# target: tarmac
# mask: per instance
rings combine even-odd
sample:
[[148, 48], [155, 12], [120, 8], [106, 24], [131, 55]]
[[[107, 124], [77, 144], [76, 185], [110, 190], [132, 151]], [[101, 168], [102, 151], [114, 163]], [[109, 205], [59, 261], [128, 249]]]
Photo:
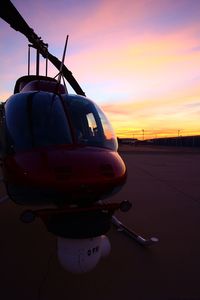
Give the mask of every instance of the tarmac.
[[[11, 201], [0, 203], [0, 300], [14, 299], [29, 300], [62, 300], [67, 299], [108, 300], [134, 300], [200, 300], [200, 148], [174, 148], [147, 146], [139, 147], [123, 145], [120, 149], [120, 153], [126, 163], [128, 171], [128, 177], [127, 182], [123, 189], [110, 199], [114, 201], [129, 200], [133, 205], [132, 209], [126, 213], [119, 212], [115, 215], [126, 225], [146, 237], [154, 236], [159, 238], [159, 242], [151, 247], [144, 248], [122, 233], [113, 228], [108, 233], [112, 248], [109, 256], [101, 261], [94, 270], [86, 274], [76, 275], [67, 272], [60, 266], [56, 254], [56, 237], [49, 233], [39, 219], [29, 225], [22, 223], [19, 219], [21, 212], [27, 208], [18, 206]], [[2, 184], [1, 189], [1, 197], [6, 193]]]

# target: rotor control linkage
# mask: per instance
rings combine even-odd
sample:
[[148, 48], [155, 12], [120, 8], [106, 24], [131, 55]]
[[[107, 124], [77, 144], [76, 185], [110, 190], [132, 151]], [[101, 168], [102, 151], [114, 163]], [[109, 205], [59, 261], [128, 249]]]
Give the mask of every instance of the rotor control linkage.
[[159, 241], [160, 240], [156, 237], [147, 238], [147, 239], [136, 233], [132, 230], [127, 227], [120, 221], [114, 216], [112, 216], [112, 224], [116, 227], [118, 231], [123, 233], [127, 235], [128, 236], [133, 239], [141, 245], [144, 246], [149, 246], [153, 245]]

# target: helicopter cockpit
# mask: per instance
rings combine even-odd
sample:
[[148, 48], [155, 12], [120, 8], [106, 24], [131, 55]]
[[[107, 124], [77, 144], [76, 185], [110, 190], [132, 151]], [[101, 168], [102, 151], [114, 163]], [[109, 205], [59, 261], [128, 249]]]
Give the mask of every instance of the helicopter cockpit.
[[[43, 203], [51, 202], [80, 203], [93, 203], [110, 195], [123, 185], [126, 179], [126, 169], [117, 152], [118, 144], [111, 125], [101, 109], [92, 101], [84, 96], [67, 94], [65, 88], [56, 80], [32, 75], [23, 77], [17, 81], [15, 92], [4, 104], [4, 114], [3, 118], [4, 138], [2, 144], [5, 169], [5, 178], [7, 182], [7, 189], [10, 196], [15, 202], [23, 204], [34, 203], [36, 198]], [[62, 91], [66, 92], [62, 94], [58, 92]]]
[[[17, 93], [10, 97], [5, 106], [5, 112], [6, 126], [8, 134], [8, 143], [10, 150], [16, 152], [29, 150], [33, 148], [37, 148], [55, 145], [69, 145], [76, 144], [94, 147], [108, 148], [116, 152], [117, 148], [117, 141], [111, 126], [108, 120], [100, 108], [89, 99], [80, 95], [58, 94], [43, 91], [34, 90], [34, 87], [41, 87], [46, 88], [45, 84], [35, 80], [27, 84], [33, 90], [28, 92], [28, 87], [25, 85], [20, 93]], [[52, 90], [53, 82], [47, 86]], [[18, 113], [16, 115], [16, 108]]]

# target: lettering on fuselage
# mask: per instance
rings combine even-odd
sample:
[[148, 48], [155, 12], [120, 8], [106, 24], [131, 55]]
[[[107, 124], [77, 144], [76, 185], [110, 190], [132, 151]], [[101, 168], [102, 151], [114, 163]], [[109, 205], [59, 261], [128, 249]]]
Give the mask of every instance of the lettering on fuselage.
[[89, 249], [88, 248], [87, 255], [90, 256], [94, 254], [98, 253], [99, 249], [99, 246], [94, 247]]

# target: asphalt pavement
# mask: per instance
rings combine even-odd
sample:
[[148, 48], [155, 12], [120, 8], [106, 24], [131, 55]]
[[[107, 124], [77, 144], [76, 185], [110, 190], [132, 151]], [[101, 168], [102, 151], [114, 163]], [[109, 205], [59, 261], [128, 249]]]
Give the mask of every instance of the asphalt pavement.
[[[0, 204], [0, 300], [14, 299], [29, 300], [42, 299], [46, 300], [61, 299], [114, 300], [122, 299], [151, 300], [200, 300], [200, 151], [163, 148], [146, 147], [142, 148], [132, 147], [122, 147], [120, 152], [128, 167], [128, 180], [123, 189], [111, 199], [116, 201], [129, 200], [133, 205], [132, 209], [126, 213], [119, 212], [115, 215], [128, 226], [147, 238], [152, 236], [159, 237], [159, 243], [146, 249], [113, 228], [108, 233], [112, 249], [110, 255], [101, 261], [94, 270], [86, 274], [76, 275], [67, 272], [60, 266], [56, 254], [56, 237], [47, 232], [42, 222], [38, 219], [33, 223], [26, 225], [19, 220], [20, 213], [26, 208], [18, 206], [9, 200]], [[6, 194], [2, 184], [1, 189], [1, 195]]]

